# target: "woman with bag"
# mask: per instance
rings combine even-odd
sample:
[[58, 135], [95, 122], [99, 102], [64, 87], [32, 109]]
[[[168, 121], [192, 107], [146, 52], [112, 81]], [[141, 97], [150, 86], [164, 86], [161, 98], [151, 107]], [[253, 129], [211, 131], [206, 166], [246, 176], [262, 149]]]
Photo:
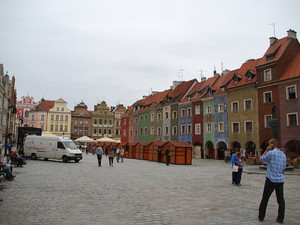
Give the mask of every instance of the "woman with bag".
[[236, 176], [235, 184], [239, 186], [242, 184], [240, 184], [243, 170], [243, 159], [242, 154], [243, 153], [239, 152], [236, 154], [238, 158], [238, 170]]
[[236, 184], [236, 178], [238, 171], [238, 153], [241, 153], [239, 152], [237, 153], [232, 155], [231, 161], [232, 165], [232, 184]]

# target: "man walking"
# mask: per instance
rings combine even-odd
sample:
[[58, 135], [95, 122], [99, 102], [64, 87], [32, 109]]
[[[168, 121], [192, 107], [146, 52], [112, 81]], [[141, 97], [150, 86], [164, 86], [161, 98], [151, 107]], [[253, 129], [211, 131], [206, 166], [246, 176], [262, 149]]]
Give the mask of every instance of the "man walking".
[[283, 174], [286, 167], [286, 157], [284, 153], [278, 149], [278, 142], [276, 139], [272, 139], [269, 141], [269, 145], [266, 150], [263, 154], [258, 160], [262, 162], [267, 162], [267, 171], [263, 194], [261, 202], [259, 208], [259, 213], [258, 217], [259, 221], [263, 221], [265, 217], [268, 200], [275, 189], [276, 192], [277, 201], [279, 206], [278, 211], [278, 215], [276, 221], [279, 223], [283, 223], [285, 211], [285, 204], [283, 186], [284, 188], [284, 176]]
[[98, 164], [99, 167], [101, 167], [101, 163], [103, 152], [102, 148], [99, 146], [98, 146], [95, 151], [97, 156]]

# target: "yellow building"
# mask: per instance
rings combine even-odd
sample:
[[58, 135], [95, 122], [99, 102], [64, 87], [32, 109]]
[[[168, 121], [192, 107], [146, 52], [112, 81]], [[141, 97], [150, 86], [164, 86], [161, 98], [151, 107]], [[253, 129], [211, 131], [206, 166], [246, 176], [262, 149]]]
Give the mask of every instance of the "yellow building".
[[58, 136], [62, 136], [70, 138], [71, 136], [71, 110], [67, 108], [67, 102], [61, 98], [55, 101], [54, 102], [54, 106], [48, 111], [47, 120], [47, 131], [52, 133]]
[[230, 83], [227, 87], [228, 107], [228, 148], [236, 150], [244, 151], [249, 154], [257, 154], [260, 148], [259, 143], [259, 133], [257, 91], [256, 87], [256, 83], [257, 77], [255, 68], [259, 60], [250, 60], [242, 65], [240, 69], [236, 70], [232, 76]]

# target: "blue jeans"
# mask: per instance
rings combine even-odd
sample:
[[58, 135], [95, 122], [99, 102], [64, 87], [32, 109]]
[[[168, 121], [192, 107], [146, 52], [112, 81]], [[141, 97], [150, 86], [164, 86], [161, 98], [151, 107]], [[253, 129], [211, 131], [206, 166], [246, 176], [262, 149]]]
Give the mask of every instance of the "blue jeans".
[[284, 183], [275, 183], [266, 178], [263, 194], [261, 202], [259, 208], [259, 216], [263, 219], [264, 219], [266, 212], [267, 205], [270, 197], [274, 190], [276, 191], [277, 202], [279, 206], [278, 210], [278, 214], [277, 219], [280, 221], [284, 221], [285, 207], [284, 193], [283, 191]]
[[239, 185], [241, 181], [242, 174], [243, 170], [243, 168], [238, 168], [238, 173], [237, 171], [236, 177], [235, 184]]

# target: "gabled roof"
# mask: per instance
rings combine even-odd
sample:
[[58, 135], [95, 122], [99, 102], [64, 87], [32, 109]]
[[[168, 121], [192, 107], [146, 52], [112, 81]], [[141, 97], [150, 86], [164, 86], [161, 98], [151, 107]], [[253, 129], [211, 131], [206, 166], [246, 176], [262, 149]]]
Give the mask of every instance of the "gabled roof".
[[295, 57], [289, 64], [283, 74], [280, 78], [280, 80], [285, 80], [297, 77], [300, 77], [300, 51]]
[[231, 78], [230, 82], [227, 87], [227, 89], [229, 89], [246, 85], [256, 83], [257, 79], [256, 70], [257, 65], [260, 63], [261, 59], [255, 59], [257, 60], [251, 59], [242, 64], [242, 66], [237, 70], [235, 70], [234, 74], [230, 73], [231, 74]]
[[165, 99], [164, 103], [177, 102], [181, 100], [189, 90], [196, 81], [197, 83], [197, 79], [191, 79], [193, 80], [183, 82], [178, 85], [177, 85], [175, 89], [170, 91], [166, 99]]
[[263, 56], [257, 66], [261, 66], [262, 65], [271, 63], [279, 60], [282, 55], [287, 47], [291, 40], [287, 37], [280, 39], [275, 41], [268, 49]]
[[54, 105], [55, 101], [49, 100], [42, 100], [36, 107], [34, 110], [35, 111], [49, 111], [52, 107], [53, 109]]

